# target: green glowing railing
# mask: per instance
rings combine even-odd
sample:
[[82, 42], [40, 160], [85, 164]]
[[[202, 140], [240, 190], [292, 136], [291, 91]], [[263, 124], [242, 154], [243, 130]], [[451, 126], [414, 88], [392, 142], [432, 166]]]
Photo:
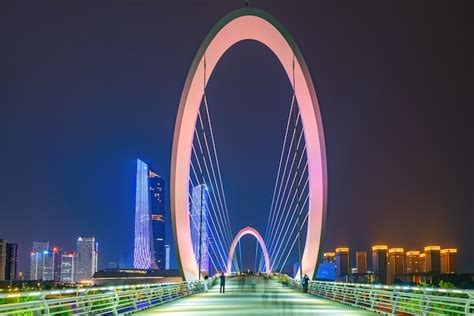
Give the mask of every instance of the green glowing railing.
[[[474, 290], [449, 289], [406, 286], [393, 286], [351, 283], [316, 281], [310, 281], [308, 288], [308, 293], [333, 300], [341, 303], [376, 312], [389, 315], [474, 315]], [[299, 290], [303, 290], [301, 283], [297, 280], [287, 278], [287, 282], [288, 286]]]
[[160, 284], [132, 285], [83, 288], [60, 290], [23, 292], [0, 294], [0, 315], [114, 315], [127, 314], [155, 306], [202, 291], [204, 287], [204, 281], [196, 281], [194, 282], [166, 283]]

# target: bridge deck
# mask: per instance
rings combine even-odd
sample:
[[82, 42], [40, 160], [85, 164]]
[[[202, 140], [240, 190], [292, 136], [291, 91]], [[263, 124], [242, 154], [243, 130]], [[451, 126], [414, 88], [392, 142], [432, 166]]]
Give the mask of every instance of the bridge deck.
[[217, 315], [308, 315], [323, 314], [346, 315], [375, 315], [363, 310], [354, 308], [338, 303], [306, 294], [284, 287], [277, 283], [272, 281], [265, 281], [260, 278], [254, 277], [248, 277], [244, 278], [233, 278], [227, 280], [226, 289], [226, 294], [219, 294], [219, 286], [215, 286], [207, 292], [194, 295], [151, 309], [138, 313], [142, 315], [204, 315], [208, 316]]

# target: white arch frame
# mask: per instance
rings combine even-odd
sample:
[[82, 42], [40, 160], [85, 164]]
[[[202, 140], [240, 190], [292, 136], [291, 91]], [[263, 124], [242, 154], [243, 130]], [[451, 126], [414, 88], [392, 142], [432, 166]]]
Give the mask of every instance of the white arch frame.
[[271, 268], [269, 255], [266, 246], [265, 242], [263, 238], [259, 232], [253, 227], [248, 226], [241, 229], [234, 238], [231, 245], [229, 249], [226, 268], [226, 273], [231, 273], [231, 268], [232, 260], [237, 244], [243, 236], [247, 235], [251, 235], [255, 237], [261, 246], [264, 257], [266, 273], [271, 273]]
[[285, 28], [273, 17], [264, 11], [253, 8], [243, 8], [230, 13], [220, 20], [209, 33], [197, 53], [192, 64], [184, 86], [180, 101], [174, 133], [170, 184], [173, 231], [178, 261], [182, 275], [185, 280], [199, 279], [198, 264], [193, 250], [190, 229], [188, 191], [190, 165], [195, 124], [205, 87], [216, 65], [224, 53], [233, 45], [243, 40], [255, 40], [267, 46], [279, 59], [293, 87], [300, 111], [305, 137], [309, 179], [309, 207], [308, 226], [304, 250], [302, 257], [302, 273], [312, 277], [316, 268], [326, 214], [327, 186], [326, 156], [322, 122], [314, 85], [308, 68], [295, 42]]

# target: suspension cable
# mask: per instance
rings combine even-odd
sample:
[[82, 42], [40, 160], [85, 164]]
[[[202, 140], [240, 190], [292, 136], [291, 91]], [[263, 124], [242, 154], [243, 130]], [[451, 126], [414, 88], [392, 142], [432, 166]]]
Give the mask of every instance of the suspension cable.
[[[281, 223], [281, 219], [283, 216], [285, 210], [281, 208], [285, 194], [286, 191], [290, 180], [290, 175], [296, 160], [296, 151], [292, 159], [290, 168], [287, 177], [286, 175], [286, 179], [283, 191], [284, 192], [281, 196], [281, 199], [278, 199], [277, 206], [277, 210], [273, 226], [270, 231], [269, 237], [269, 241], [271, 241], [274, 236], [275, 229], [277, 229], [279, 224]], [[302, 134], [301, 134], [298, 140], [298, 146], [301, 141], [302, 137], [301, 138]], [[287, 162], [289, 162], [290, 154], [288, 154], [287, 158]], [[285, 170], [286, 171], [287, 164], [286, 162]], [[283, 183], [282, 181], [282, 186], [280, 187], [283, 187]], [[295, 132], [295, 130], [293, 134], [294, 136]], [[293, 144], [293, 141], [290, 143]], [[288, 192], [288, 194], [290, 193], [292, 192]]]
[[[292, 209], [293, 210], [292, 215], [284, 231], [282, 229], [281, 233], [282, 233], [278, 243], [275, 247], [272, 252], [272, 258], [274, 257], [278, 257], [281, 247], [282, 246], [284, 241], [287, 240], [287, 235], [289, 228], [294, 224], [298, 224], [293, 222], [294, 217], [297, 213], [297, 210], [299, 207], [297, 203]], [[308, 178], [303, 189], [303, 191], [305, 190], [309, 182]], [[306, 204], [306, 202], [309, 198], [309, 193], [304, 204], [303, 203], [303, 208]], [[294, 226], [291, 231], [292, 233], [289, 235], [291, 236], [295, 228]], [[301, 213], [300, 210], [299, 213]]]
[[[220, 221], [218, 220], [217, 213], [214, 208], [214, 205], [211, 198], [209, 200], [210, 209], [212, 211], [210, 214], [211, 223], [212, 223], [214, 228], [217, 233], [218, 240], [217, 238], [216, 240], [222, 245], [226, 245], [226, 243], [221, 241], [221, 235], [223, 239], [225, 242], [225, 234], [224, 234], [221, 226], [220, 225]], [[216, 225], [212, 217], [216, 217], [216, 221], [217, 223]], [[198, 162], [198, 167], [202, 172], [201, 166]], [[196, 157], [196, 151], [195, 151], [193, 145], [193, 152]], [[212, 190], [212, 185], [210, 188], [211, 192]], [[205, 181], [206, 186], [208, 185]], [[209, 197], [211, 196], [210, 194]]]
[[[289, 152], [286, 158], [285, 165], [283, 170], [282, 179], [285, 177], [290, 155], [290, 153]], [[281, 194], [281, 190], [283, 186], [283, 182], [281, 182], [279, 188], [277, 196], [276, 202], [278, 205], [280, 198]], [[269, 232], [269, 236], [271, 236], [275, 225], [275, 220], [272, 220], [271, 227], [270, 225]], [[290, 149], [294, 141], [295, 135], [294, 130], [293, 132], [290, 143]], [[277, 218], [278, 216], [278, 211], [275, 216], [275, 214], [274, 213], [273, 218]], [[267, 240], [271, 240], [271, 238], [270, 238]], [[298, 118], [299, 120], [299, 116], [298, 114]]]
[[[216, 225], [213, 218], [212, 213], [208, 213], [209, 215], [205, 220], [207, 219], [208, 223], [212, 224], [212, 226], [210, 225], [208, 225], [209, 229], [209, 232], [211, 232], [213, 236], [214, 240], [218, 243], [215, 245], [221, 246], [217, 248], [220, 249], [224, 249], [223, 244], [220, 238], [220, 236], [218, 233], [217, 236], [219, 238], [215, 239], [215, 235], [216, 236], [213, 232], [215, 231], [217, 234], [218, 232], [217, 228], [216, 230]], [[194, 188], [194, 184], [191, 178], [189, 179]], [[192, 196], [190, 196], [190, 197], [192, 201]], [[212, 209], [212, 207], [208, 209]], [[224, 261], [222, 262], [225, 262], [225, 260], [223, 259]], [[223, 251], [224, 253], [226, 252], [224, 251]], [[188, 194], [189, 196], [189, 191]], [[210, 218], [210, 223], [209, 221]]]
[[[216, 208], [218, 211], [222, 221], [223, 217], [222, 212], [219, 208], [219, 204], [218, 204], [216, 195], [214, 187], [209, 171], [206, 160], [203, 161], [207, 176], [210, 181], [209, 186], [210, 186], [210, 190], [212, 193], [212, 195], [209, 195], [213, 197], [216, 204]], [[221, 229], [223, 230], [222, 231], [227, 233], [223, 235], [226, 239], [229, 244], [230, 247], [231, 242], [229, 237], [229, 233], [227, 232], [225, 227]], [[195, 138], [196, 138], [198, 143], [199, 148], [202, 150], [201, 142], [200, 141], [198, 136], [197, 134]], [[219, 223], [219, 227], [221, 227], [220, 222]], [[195, 129], [196, 135], [197, 131]], [[201, 167], [200, 170], [202, 171]], [[198, 167], [200, 167], [199, 164]]]
[[[277, 229], [275, 232], [275, 236], [279, 236], [281, 237], [275, 237], [276, 239], [274, 243], [272, 239], [272, 244], [270, 250], [270, 254], [271, 252], [272, 254], [276, 247], [284, 237], [282, 236], [281, 236], [281, 232], [288, 224], [288, 217], [290, 216], [290, 212], [288, 211], [289, 212], [285, 212], [285, 217], [284, 221], [280, 224], [279, 224]], [[295, 193], [292, 198], [290, 203], [287, 208], [286, 206], [288, 203], [290, 195], [288, 194], [284, 209], [288, 209], [289, 210], [293, 209], [293, 204], [297, 198], [297, 194]], [[307, 177], [305, 185], [303, 190], [305, 189], [309, 181], [309, 177], [308, 179]], [[293, 184], [295, 183], [296, 177], [296, 175], [293, 179]], [[290, 218], [294, 218], [294, 213], [292, 213], [292, 217]], [[303, 180], [300, 178], [299, 183]], [[280, 220], [283, 218], [281, 216]]]
[[[296, 237], [293, 241], [293, 243], [282, 266], [281, 265], [281, 269], [279, 270], [280, 274], [283, 269], [288, 259], [291, 252], [292, 251], [297, 240], [297, 238]], [[310, 213], [307, 213], [303, 221], [302, 226], [304, 226], [308, 218], [309, 214]], [[300, 270], [302, 270], [301, 268]]]
[[[284, 226], [289, 215], [289, 213], [284, 211], [288, 209], [287, 208], [288, 202], [292, 192], [293, 192], [293, 188], [295, 184], [295, 182], [297, 186], [301, 181], [301, 179], [300, 178], [297, 182], [297, 175], [295, 174], [292, 179], [290, 187], [286, 196], [284, 204], [279, 204], [282, 211], [280, 213], [281, 216], [276, 220], [277, 222], [276, 227], [272, 236], [275, 236], [269, 240], [273, 243], [269, 246], [271, 247], [273, 246], [274, 237], [277, 241], [278, 239], [278, 231], [282, 228], [280, 227]], [[291, 201], [290, 206], [291, 207], [296, 195], [296, 193], [295, 192]], [[298, 167], [301, 164], [303, 156], [302, 155], [298, 163]], [[306, 171], [307, 167], [307, 161], [305, 164], [304, 171]], [[281, 220], [284, 218], [283, 223]], [[283, 199], [282, 202], [283, 203]]]

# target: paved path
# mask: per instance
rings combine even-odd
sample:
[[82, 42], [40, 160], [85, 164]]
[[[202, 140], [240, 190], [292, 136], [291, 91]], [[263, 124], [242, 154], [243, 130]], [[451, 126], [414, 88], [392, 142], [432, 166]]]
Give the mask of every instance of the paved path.
[[265, 281], [261, 278], [253, 277], [228, 278], [225, 294], [220, 294], [218, 284], [207, 292], [197, 294], [165, 304], [161, 306], [143, 311], [139, 315], [181, 315], [187, 316], [239, 315], [317, 315], [377, 315], [318, 297], [293, 290], [272, 281]]

